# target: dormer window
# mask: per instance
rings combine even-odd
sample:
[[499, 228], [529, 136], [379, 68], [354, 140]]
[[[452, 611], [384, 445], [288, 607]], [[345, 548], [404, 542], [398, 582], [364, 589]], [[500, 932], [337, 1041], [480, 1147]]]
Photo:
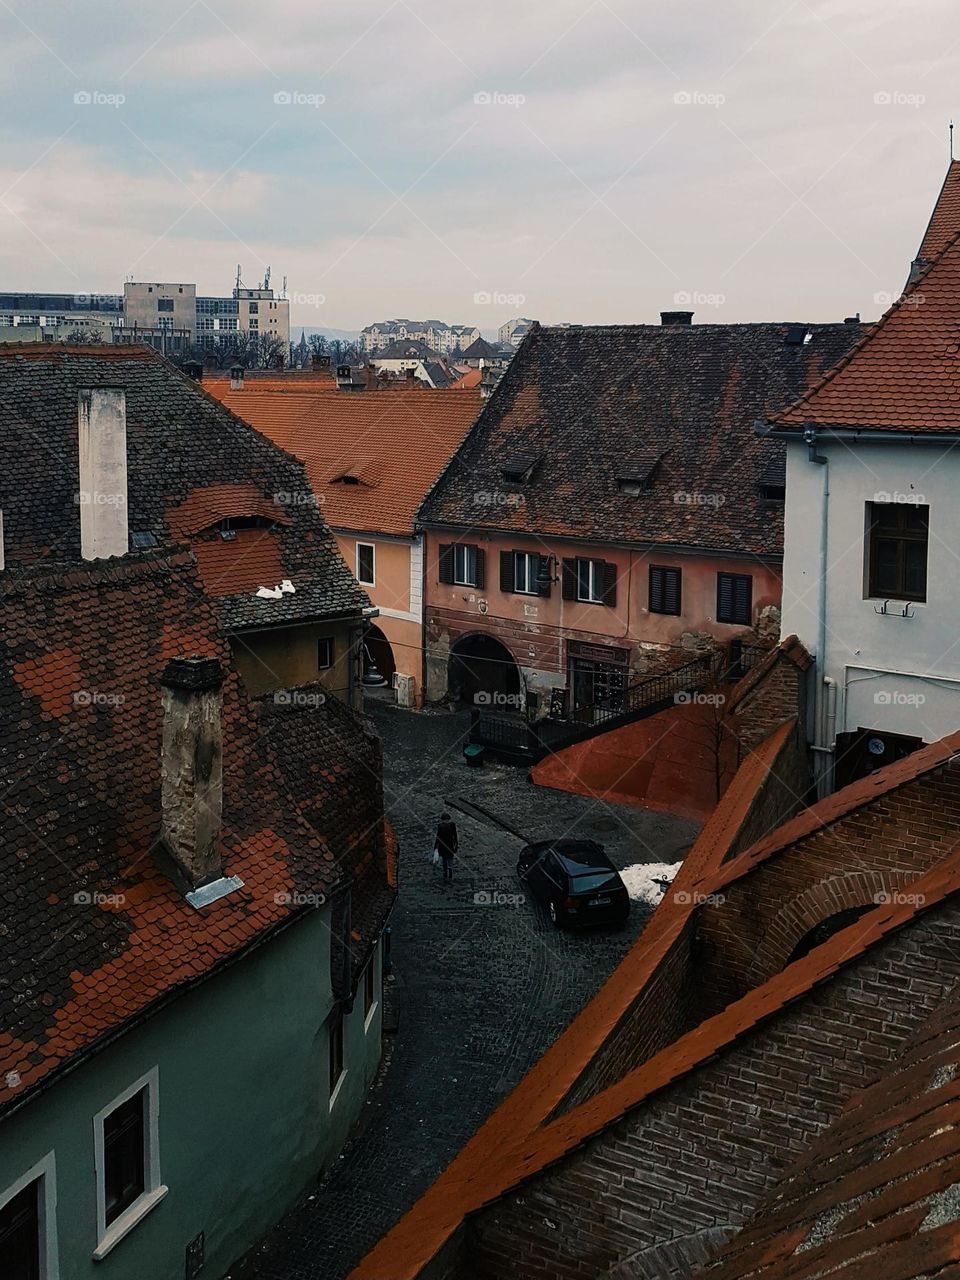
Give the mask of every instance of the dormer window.
[[637, 496], [653, 488], [658, 474], [662, 453], [651, 450], [640, 452], [627, 459], [622, 459], [619, 464], [616, 479], [619, 491], [629, 496]]
[[331, 483], [338, 483], [346, 485], [358, 485], [361, 483], [359, 477], [353, 474], [347, 473], [334, 478]]
[[508, 459], [501, 467], [501, 473], [503, 478], [507, 483], [521, 485], [528, 483], [531, 479], [537, 467], [542, 460], [543, 454], [520, 454]]
[[785, 457], [764, 457], [762, 461], [757, 486], [760, 499], [762, 504], [783, 504], [785, 500], [785, 470], [786, 466]]

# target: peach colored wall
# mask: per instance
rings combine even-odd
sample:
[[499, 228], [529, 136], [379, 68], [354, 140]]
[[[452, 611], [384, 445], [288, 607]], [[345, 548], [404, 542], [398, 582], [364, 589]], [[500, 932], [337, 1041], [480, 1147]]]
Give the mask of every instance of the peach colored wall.
[[375, 581], [373, 585], [363, 584], [372, 604], [380, 609], [416, 614], [416, 620], [392, 617], [383, 611], [373, 622], [382, 632], [392, 647], [396, 672], [414, 676], [417, 706], [422, 698], [423, 647], [422, 608], [416, 598], [411, 608], [411, 567], [412, 543], [370, 535], [336, 532], [335, 537], [341, 554], [350, 570], [357, 576], [357, 542], [374, 544], [375, 550]]
[[[717, 572], [749, 573], [753, 575], [753, 616], [763, 607], [780, 604], [781, 584], [779, 570], [746, 556], [722, 557], [633, 552], [606, 547], [552, 541], [547, 542], [516, 536], [463, 535], [462, 541], [476, 542], [486, 550], [486, 582], [483, 591], [438, 582], [439, 545], [455, 540], [453, 534], [427, 534], [425, 606], [477, 613], [478, 629], [485, 629], [494, 618], [597, 634], [614, 641], [644, 640], [655, 643], [676, 643], [683, 632], [704, 631], [723, 641], [745, 630], [742, 626], [715, 622]], [[562, 600], [560, 582], [554, 583], [549, 599], [501, 592], [499, 585], [499, 555], [501, 550], [528, 550], [563, 558], [594, 557], [618, 564], [617, 604], [613, 607]], [[682, 569], [682, 614], [678, 617], [648, 612], [649, 565], [653, 564]], [[480, 600], [487, 604], [485, 617], [480, 611]]]

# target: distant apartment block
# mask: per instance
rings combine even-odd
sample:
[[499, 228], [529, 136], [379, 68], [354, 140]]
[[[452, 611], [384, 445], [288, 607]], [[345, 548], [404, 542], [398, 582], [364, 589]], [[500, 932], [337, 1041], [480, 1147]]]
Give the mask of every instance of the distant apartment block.
[[361, 332], [361, 341], [365, 352], [378, 351], [394, 342], [410, 340], [420, 341], [441, 354], [448, 354], [465, 348], [480, 337], [480, 330], [474, 325], [451, 325], [435, 320], [424, 321], [404, 319], [396, 319], [367, 325]]
[[239, 333], [279, 339], [285, 350], [289, 343], [289, 301], [269, 287], [269, 274], [259, 287], [249, 288], [238, 282], [229, 296], [198, 296], [195, 283], [167, 282], [127, 282], [119, 294], [78, 293], [74, 294], [0, 293], [0, 342], [68, 341], [80, 333], [88, 342], [145, 343], [167, 354], [182, 352], [197, 344], [210, 347]]
[[502, 344], [509, 344], [515, 348], [519, 346], [523, 339], [530, 331], [535, 322], [527, 318], [516, 318], [502, 325], [498, 330], [498, 341]]

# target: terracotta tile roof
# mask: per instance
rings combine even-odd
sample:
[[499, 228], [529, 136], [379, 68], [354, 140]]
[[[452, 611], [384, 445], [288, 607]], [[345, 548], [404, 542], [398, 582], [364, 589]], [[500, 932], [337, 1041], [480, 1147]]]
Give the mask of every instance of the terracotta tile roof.
[[[302, 460], [326, 521], [332, 528], [411, 536], [417, 509], [480, 412], [480, 394], [476, 390], [455, 396], [436, 390], [383, 390], [356, 392], [276, 393], [253, 386], [231, 393], [228, 385], [212, 389], [231, 410], [277, 444]], [[358, 484], [337, 483], [345, 473], [356, 477]]]
[[[4, 887], [4, 927], [0, 932], [0, 970], [9, 977], [0, 987], [0, 1108], [16, 1104], [51, 1073], [175, 991], [200, 979], [303, 909], [283, 895], [326, 892], [357, 866], [381, 866], [383, 834], [373, 817], [380, 791], [366, 791], [379, 768], [379, 751], [343, 708], [320, 707], [297, 729], [296, 750], [310, 766], [294, 778], [278, 721], [259, 716], [230, 666], [229, 646], [185, 551], [22, 571], [0, 580], [4, 628], [0, 669], [0, 777], [0, 882]], [[170, 657], [186, 654], [218, 657], [223, 667], [223, 858], [225, 874], [241, 876], [245, 886], [201, 911], [193, 909], [152, 858], [160, 830], [162, 708], [158, 681]], [[366, 795], [366, 830], [359, 830], [356, 813], [332, 794], [336, 784]]]
[[757, 784], [772, 766], [794, 727], [790, 722], [780, 727], [749, 757], [702, 830], [674, 882], [674, 893], [659, 905], [641, 935], [609, 979], [480, 1129], [423, 1197], [378, 1244], [351, 1275], [351, 1280], [406, 1280], [415, 1276], [468, 1214], [502, 1191], [504, 1184], [522, 1175], [529, 1148], [536, 1143], [542, 1126], [592, 1060], [683, 931], [693, 910], [697, 890], [719, 869], [749, 814]]
[[[801, 325], [810, 342], [787, 342], [791, 324], [727, 325], [534, 328], [521, 346], [471, 432], [422, 508], [423, 521], [443, 526], [490, 527], [538, 535], [574, 536], [602, 542], [692, 546], [778, 557], [782, 546], [782, 511], [763, 502], [759, 482], [771, 445], [754, 437], [754, 420], [791, 402], [861, 337], [862, 325]], [[535, 477], [523, 486], [524, 503], [476, 504], [476, 493], [505, 491], [504, 465], [512, 455], [531, 452], [545, 455]], [[649, 488], [636, 495], [620, 490], [620, 462], [652, 452], [661, 455]]]
[[809, 424], [826, 429], [903, 432], [924, 436], [960, 432], [960, 372], [957, 355], [960, 326], [960, 243], [955, 233], [942, 252], [869, 333], [813, 388], [781, 413], [770, 416], [767, 421], [776, 433], [796, 433]]
[[957, 1195], [960, 1178], [960, 1146], [956, 1126], [960, 1085], [957, 1079], [957, 1043], [960, 1036], [960, 1002], [954, 1000], [929, 1019], [900, 1050], [892, 1070], [852, 1098], [844, 1112], [806, 1151], [769, 1194], [759, 1212], [700, 1274], [710, 1280], [816, 1280], [830, 1276], [891, 1280], [924, 1280], [931, 1275], [956, 1276], [940, 1269], [960, 1260]]
[[279, 538], [274, 532], [257, 528], [237, 530], [234, 540], [225, 541], [218, 535], [193, 541], [193, 549], [196, 557], [199, 575], [208, 594], [215, 596], [233, 595], [242, 593], [253, 594], [261, 587], [276, 588], [286, 576], [283, 563]]
[[[279, 526], [274, 538], [286, 577], [293, 581], [298, 591], [280, 601], [258, 600], [246, 593], [236, 600], [226, 595], [219, 606], [225, 626], [262, 625], [359, 611], [370, 602], [344, 563], [315, 503], [301, 463], [278, 449], [150, 348], [131, 346], [70, 347], [57, 344], [0, 344], [0, 434], [5, 462], [0, 472], [0, 508], [4, 512], [6, 568], [26, 567], [46, 558], [69, 561], [80, 560], [80, 528], [75, 497], [79, 488], [77, 399], [80, 388], [121, 387], [126, 394], [129, 529], [152, 533], [160, 544], [188, 540], [223, 517], [259, 515]], [[239, 564], [235, 580], [246, 581]]]
[[929, 263], [940, 254], [960, 229], [960, 161], [951, 161], [917, 255], [918, 259], [925, 263]]
[[[877, 907], [759, 987], [692, 1029], [608, 1088], [543, 1126], [525, 1121], [517, 1111], [518, 1094], [537, 1117], [543, 1113], [528, 1083], [565, 1040], [566, 1032], [479, 1131], [420, 1201], [351, 1273], [350, 1280], [413, 1280], [455, 1231], [465, 1216], [507, 1193], [562, 1158], [657, 1093], [676, 1082], [845, 967], [893, 932], [960, 890], [960, 849], [913, 883], [909, 901]], [[773, 1270], [768, 1280], [783, 1280], [788, 1272]], [[670, 930], [680, 925], [675, 912], [669, 912]], [[507, 1114], [514, 1123], [512, 1131], [502, 1124]], [[542, 1076], [536, 1084], [549, 1088]], [[662, 912], [659, 907], [648, 930]], [[644, 944], [645, 933], [633, 950]]]

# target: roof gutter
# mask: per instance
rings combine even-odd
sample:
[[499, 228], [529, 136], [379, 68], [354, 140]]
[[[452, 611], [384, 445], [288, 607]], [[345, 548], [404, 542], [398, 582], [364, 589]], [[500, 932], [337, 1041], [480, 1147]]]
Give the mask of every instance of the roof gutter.
[[[952, 444], [960, 442], [960, 432], [915, 433], [892, 429], [887, 431], [875, 429], [861, 429], [816, 425], [816, 430], [821, 441], [828, 442], [832, 441], [876, 443], [909, 445]], [[759, 420], [754, 423], [753, 432], [760, 437], [796, 443], [805, 442], [807, 433], [814, 424], [805, 424], [803, 428], [788, 428]]]

